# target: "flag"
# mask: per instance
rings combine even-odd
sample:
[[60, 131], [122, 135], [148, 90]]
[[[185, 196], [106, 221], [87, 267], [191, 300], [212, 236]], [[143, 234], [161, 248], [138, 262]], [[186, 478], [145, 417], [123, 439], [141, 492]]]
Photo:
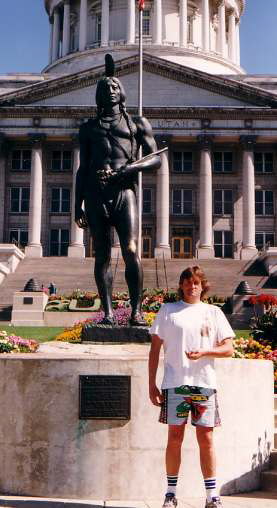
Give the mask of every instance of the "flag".
[[144, 0], [138, 0], [138, 7], [139, 11], [144, 10]]

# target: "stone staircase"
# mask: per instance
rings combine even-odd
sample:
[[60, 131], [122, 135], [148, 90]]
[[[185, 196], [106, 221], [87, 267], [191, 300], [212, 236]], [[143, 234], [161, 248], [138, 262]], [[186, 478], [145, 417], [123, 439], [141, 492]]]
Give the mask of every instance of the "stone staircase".
[[261, 473], [261, 489], [264, 491], [277, 493], [277, 450], [275, 450], [271, 452], [270, 459], [270, 469]]
[[277, 493], [277, 393], [274, 396], [274, 426], [275, 430], [274, 437], [274, 449], [270, 455], [269, 470], [265, 471], [261, 473], [261, 486], [262, 490]]
[[[22, 290], [29, 278], [35, 278], [39, 284], [48, 287], [50, 282], [54, 282], [58, 289], [59, 294], [69, 294], [75, 289], [79, 288], [86, 291], [96, 291], [96, 287], [93, 274], [94, 258], [77, 259], [65, 257], [46, 257], [44, 258], [26, 258], [21, 261], [16, 271], [8, 276], [0, 286], [0, 320], [9, 319], [14, 292]], [[255, 272], [251, 275], [244, 275], [245, 271], [249, 274], [248, 263], [244, 261], [229, 259], [218, 259], [216, 260], [204, 260], [199, 263], [206, 273], [211, 285], [210, 295], [216, 295], [226, 297], [231, 295], [241, 280], [247, 280], [251, 288], [257, 291], [277, 294], [277, 289], [261, 289], [267, 279], [264, 274], [260, 275]], [[181, 271], [189, 265], [198, 264], [198, 260], [192, 259], [181, 260], [143, 259], [144, 277], [144, 288], [151, 288], [155, 287], [176, 289]], [[114, 276], [114, 291], [127, 289], [125, 281], [125, 266], [123, 260], [112, 260], [112, 269]]]

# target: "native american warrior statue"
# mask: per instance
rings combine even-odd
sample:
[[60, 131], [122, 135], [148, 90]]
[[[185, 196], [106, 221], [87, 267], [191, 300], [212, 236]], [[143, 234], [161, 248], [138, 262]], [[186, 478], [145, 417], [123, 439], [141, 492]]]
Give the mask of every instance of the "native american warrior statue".
[[[89, 120], [80, 127], [79, 137], [80, 145], [80, 165], [76, 179], [76, 195], [75, 220], [80, 228], [89, 227], [93, 239], [95, 252], [95, 279], [105, 315], [102, 324], [115, 325], [112, 307], [112, 287], [111, 254], [112, 241], [111, 232], [113, 226], [118, 235], [125, 264], [125, 276], [129, 291], [132, 310], [130, 322], [130, 326], [146, 326], [141, 314], [141, 307], [143, 283], [143, 274], [140, 260], [137, 253], [138, 233], [138, 217], [136, 195], [137, 176], [139, 171], [145, 171], [159, 168], [161, 163], [159, 155], [154, 154], [137, 161], [138, 150], [141, 146], [145, 156], [157, 151], [150, 123], [143, 117], [131, 118], [126, 111], [126, 96], [122, 83], [114, 75], [114, 63], [111, 55], [106, 55], [106, 76], [99, 80], [96, 91], [97, 117]], [[82, 208], [84, 202], [84, 212]]]

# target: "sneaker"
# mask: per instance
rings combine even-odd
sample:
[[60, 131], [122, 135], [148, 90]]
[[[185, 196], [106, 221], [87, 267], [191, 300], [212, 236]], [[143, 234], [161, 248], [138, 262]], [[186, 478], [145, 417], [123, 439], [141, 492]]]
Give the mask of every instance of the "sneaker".
[[169, 493], [165, 495], [165, 499], [162, 508], [176, 508], [177, 504], [177, 500], [174, 494], [173, 493]]
[[205, 508], [221, 508], [223, 506], [221, 502], [220, 497], [214, 497], [213, 496], [212, 501], [208, 502], [206, 499], [206, 503]]

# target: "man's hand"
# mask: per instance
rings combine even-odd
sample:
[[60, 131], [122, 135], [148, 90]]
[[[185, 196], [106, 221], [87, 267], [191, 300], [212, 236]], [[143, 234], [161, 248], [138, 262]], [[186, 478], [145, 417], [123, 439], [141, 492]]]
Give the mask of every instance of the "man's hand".
[[149, 388], [149, 396], [151, 401], [153, 405], [157, 406], [161, 406], [161, 405], [163, 401], [163, 396], [155, 384], [154, 386]]
[[84, 229], [85, 229], [88, 227], [88, 223], [84, 212], [81, 208], [79, 211], [75, 213], [75, 221], [79, 228]]
[[204, 355], [205, 357], [205, 351], [203, 351], [199, 350], [201, 351], [187, 352], [186, 353], [187, 357], [191, 360], [197, 360], [203, 357]]

